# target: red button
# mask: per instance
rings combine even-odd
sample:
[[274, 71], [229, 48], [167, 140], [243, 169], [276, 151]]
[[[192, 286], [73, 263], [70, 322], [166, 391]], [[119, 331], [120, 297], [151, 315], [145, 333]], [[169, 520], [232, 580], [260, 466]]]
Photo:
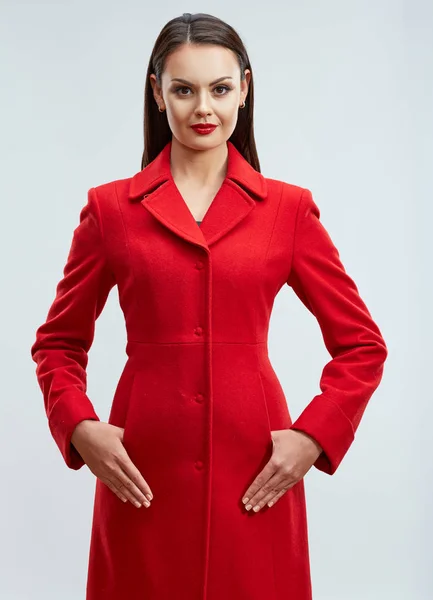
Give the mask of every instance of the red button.
[[204, 398], [202, 394], [198, 394], [195, 396], [195, 400], [200, 403], [202, 403]]
[[202, 470], [203, 469], [204, 465], [202, 461], [196, 461], [195, 463], [195, 467], [199, 470]]
[[194, 329], [194, 333], [199, 336], [202, 335], [203, 331], [202, 327], [197, 327]]
[[197, 261], [195, 265], [197, 269], [202, 269], [204, 267], [204, 263], [201, 261]]

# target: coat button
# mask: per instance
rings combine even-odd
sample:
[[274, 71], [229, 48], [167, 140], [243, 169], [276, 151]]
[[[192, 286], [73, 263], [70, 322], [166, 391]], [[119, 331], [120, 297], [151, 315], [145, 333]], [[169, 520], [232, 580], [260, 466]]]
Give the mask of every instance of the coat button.
[[199, 460], [195, 462], [195, 466], [197, 470], [202, 470], [204, 466], [203, 462]]
[[200, 261], [197, 261], [195, 265], [196, 269], [201, 269], [205, 266], [204, 265], [203, 261], [199, 260]]
[[196, 402], [201, 403], [202, 403], [204, 398], [202, 394], [198, 393], [195, 397]]
[[195, 335], [200, 336], [203, 334], [203, 328], [199, 326], [198, 328], [197, 326], [194, 330]]

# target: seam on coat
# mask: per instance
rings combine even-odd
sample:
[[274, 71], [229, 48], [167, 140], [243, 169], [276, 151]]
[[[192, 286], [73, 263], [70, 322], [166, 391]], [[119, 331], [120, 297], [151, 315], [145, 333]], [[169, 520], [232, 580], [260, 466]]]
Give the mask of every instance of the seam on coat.
[[135, 293], [134, 291], [136, 309], [139, 310], [137, 288], [138, 283], [134, 267], [134, 263], [132, 259], [132, 255], [131, 251], [129, 238], [125, 224], [124, 218], [119, 199], [117, 187], [117, 182], [114, 182], [115, 193], [119, 211], [123, 227], [125, 239], [128, 250], [130, 266], [134, 281]]
[[273, 224], [272, 229], [268, 243], [266, 250], [264, 261], [264, 263], [266, 263], [273, 236], [277, 221], [281, 205], [281, 202], [283, 194], [284, 186], [284, 182], [282, 182], [280, 196], [277, 208], [276, 213]]
[[295, 252], [296, 238], [298, 227], [300, 208], [304, 194], [305, 190], [307, 189], [303, 188], [300, 195], [300, 200], [299, 198], [295, 219], [295, 223], [293, 233], [293, 242], [292, 253], [289, 268], [289, 273], [287, 278], [287, 282], [289, 282], [291, 275], [293, 267], [294, 257]]
[[[264, 407], [266, 412], [267, 424], [272, 444], [273, 442], [272, 435], [271, 433], [272, 429], [272, 425], [270, 419], [268, 405], [266, 397], [266, 394], [263, 383], [263, 379], [260, 367], [260, 358], [257, 348], [255, 354], [257, 365], [257, 373], [263, 401]], [[269, 519], [268, 528], [268, 532], [270, 541], [272, 560], [272, 566], [274, 585], [274, 600], [277, 596], [277, 583], [275, 567], [275, 548], [274, 531], [275, 525], [272, 518], [272, 523]]]
[[206, 327], [208, 327], [208, 333], [203, 346], [207, 356], [205, 369], [208, 379], [209, 407], [205, 414], [204, 420], [209, 422], [209, 440], [208, 444], [209, 468], [207, 478], [206, 500], [207, 512], [205, 524], [205, 557], [203, 594], [206, 599], [208, 595], [208, 587], [210, 564], [210, 545], [213, 498], [212, 492], [213, 480], [213, 444], [214, 402], [213, 379], [213, 353], [212, 349], [213, 333], [213, 321], [212, 317], [213, 311], [213, 272], [212, 255], [209, 251], [208, 256], [208, 261], [209, 267], [206, 271], [207, 283], [204, 287], [204, 306], [207, 311]]
[[[126, 343], [132, 343], [154, 345], [182, 345], [180, 344], [192, 345], [196, 344], [199, 345], [203, 345], [208, 343], [204, 341], [200, 341], [194, 342], [193, 341], [187, 342], [156, 342], [152, 341], [152, 342], [138, 340], [134, 340], [128, 339]], [[212, 341], [212, 345], [222, 344], [227, 345], [231, 344], [246, 345], [254, 345], [265, 344], [268, 342], [264, 341], [247, 342], [216, 342]]]
[[[262, 268], [263, 272], [266, 269], [267, 259], [269, 251], [277, 220], [279, 211], [281, 204], [283, 189], [284, 186], [282, 182], [280, 196], [274, 220], [264, 256], [262, 263]], [[258, 322], [258, 308], [257, 305], [254, 312], [255, 318], [255, 335], [257, 338]]]
[[322, 396], [322, 398], [330, 402], [337, 407], [340, 412], [348, 422], [349, 423], [354, 437], [355, 437], [355, 431], [353, 427], [353, 424], [349, 417], [346, 414], [341, 407], [338, 402], [336, 402], [333, 398], [326, 395], [326, 392], [321, 392], [323, 393], [318, 396]]
[[104, 249], [105, 259], [106, 266], [107, 266], [114, 281], [116, 281], [115, 274], [109, 259], [109, 255], [107, 250], [107, 246], [102, 219], [101, 213], [99, 205], [98, 194], [96, 188], [92, 186], [90, 194], [93, 190], [94, 194], [95, 205], [97, 214], [98, 228], [99, 233], [102, 243]]
[[138, 376], [139, 370], [134, 369], [130, 378], [128, 391], [127, 396], [127, 400], [123, 417], [123, 425], [119, 425], [124, 428], [124, 434], [127, 428], [129, 434], [129, 427], [126, 427], [129, 425], [128, 416], [130, 421], [133, 396], [135, 390], [135, 386], [138, 380]]
[[257, 365], [257, 372], [259, 383], [261, 390], [263, 401], [264, 406], [266, 414], [268, 430], [271, 438], [270, 432], [272, 431], [272, 426], [270, 420], [268, 406], [265, 392], [263, 382], [260, 366], [260, 357], [256, 348], [255, 356]]

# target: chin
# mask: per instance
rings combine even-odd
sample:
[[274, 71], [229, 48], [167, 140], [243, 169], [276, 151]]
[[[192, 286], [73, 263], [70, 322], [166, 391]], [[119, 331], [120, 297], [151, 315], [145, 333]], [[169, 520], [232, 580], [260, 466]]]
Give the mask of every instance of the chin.
[[215, 135], [216, 131], [212, 134], [207, 135], [203, 135], [193, 134], [192, 140], [190, 137], [188, 145], [192, 147], [202, 148], [203, 147], [214, 147], [220, 145], [224, 141], [220, 135]]

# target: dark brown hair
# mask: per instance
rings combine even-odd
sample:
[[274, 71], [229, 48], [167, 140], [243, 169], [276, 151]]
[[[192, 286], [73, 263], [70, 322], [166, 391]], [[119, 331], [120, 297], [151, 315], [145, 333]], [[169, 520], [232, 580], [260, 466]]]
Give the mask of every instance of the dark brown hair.
[[246, 48], [237, 32], [228, 24], [216, 17], [203, 13], [185, 13], [181, 16], [172, 19], [164, 26], [156, 40], [150, 57], [145, 85], [144, 102], [144, 150], [142, 158], [141, 169], [148, 165], [171, 139], [172, 135], [165, 112], [160, 112], [153, 96], [153, 91], [150, 81], [150, 75], [154, 72], [158, 85], [161, 85], [161, 78], [167, 57], [182, 45], [187, 44], [202, 44], [219, 45], [233, 51], [238, 60], [241, 72], [241, 78], [245, 79], [245, 68], [251, 71], [248, 94], [245, 100], [245, 107], [239, 111], [237, 124], [231, 136], [230, 140], [254, 169], [260, 172], [260, 165], [255, 144], [253, 124], [254, 94], [253, 74]]

